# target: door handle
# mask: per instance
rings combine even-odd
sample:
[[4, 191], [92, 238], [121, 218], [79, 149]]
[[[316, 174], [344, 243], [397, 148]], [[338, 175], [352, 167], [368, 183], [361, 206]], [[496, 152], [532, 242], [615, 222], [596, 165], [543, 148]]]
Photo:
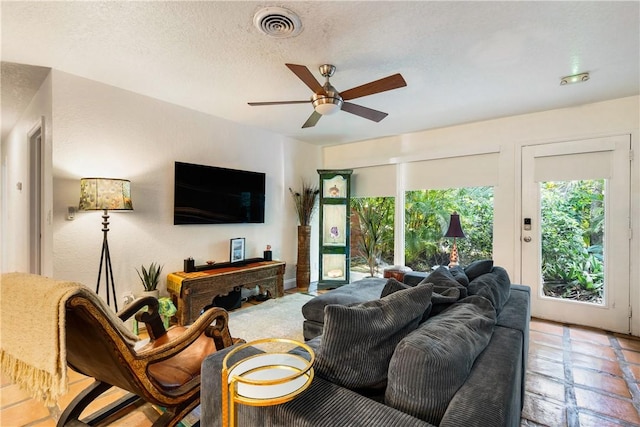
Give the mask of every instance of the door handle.
[[529, 236], [525, 236], [523, 239], [524, 241], [528, 243], [529, 242], [531, 242], [532, 238]]

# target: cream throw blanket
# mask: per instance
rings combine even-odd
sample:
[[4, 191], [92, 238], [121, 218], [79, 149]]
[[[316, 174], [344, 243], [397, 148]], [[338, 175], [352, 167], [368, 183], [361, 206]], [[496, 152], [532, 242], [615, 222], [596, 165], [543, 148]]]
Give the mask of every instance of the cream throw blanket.
[[75, 294], [82, 294], [104, 308], [107, 315], [121, 332], [127, 341], [135, 342], [138, 338], [129, 331], [111, 309], [105, 306], [101, 299], [82, 284], [72, 282], [58, 281], [45, 277], [23, 273], [11, 273], [2, 275], [0, 285], [0, 361], [3, 373], [32, 396], [50, 406], [54, 405], [60, 396], [67, 392], [68, 384], [66, 361], [65, 306], [68, 299]]

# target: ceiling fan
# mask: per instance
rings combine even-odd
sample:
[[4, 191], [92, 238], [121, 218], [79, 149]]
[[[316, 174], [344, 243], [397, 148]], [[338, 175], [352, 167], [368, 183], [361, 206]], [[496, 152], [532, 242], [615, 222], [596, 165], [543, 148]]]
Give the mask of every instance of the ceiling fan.
[[314, 92], [309, 100], [293, 101], [251, 102], [247, 103], [252, 106], [259, 106], [289, 104], [310, 103], [314, 106], [314, 111], [301, 128], [313, 127], [323, 115], [332, 114], [340, 110], [377, 122], [385, 118], [388, 114], [383, 112], [348, 102], [349, 100], [403, 87], [407, 85], [402, 76], [398, 73], [339, 93], [330, 83], [329, 78], [334, 74], [336, 67], [329, 64], [320, 65], [319, 70], [322, 76], [326, 78], [325, 84], [321, 85], [305, 65], [284, 64]]

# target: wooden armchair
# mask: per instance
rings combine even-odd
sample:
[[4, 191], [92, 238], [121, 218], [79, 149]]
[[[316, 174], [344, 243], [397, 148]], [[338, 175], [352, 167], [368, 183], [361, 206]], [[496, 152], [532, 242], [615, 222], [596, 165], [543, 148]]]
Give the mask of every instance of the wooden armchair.
[[[94, 297], [87, 295], [88, 289], [70, 297], [66, 304], [66, 336], [67, 364], [73, 369], [96, 380], [76, 397], [61, 415], [58, 425], [94, 425], [105, 420], [140, 399], [164, 408], [165, 412], [152, 426], [174, 426], [200, 404], [200, 367], [204, 358], [217, 350], [227, 347], [240, 340], [232, 339], [228, 329], [228, 314], [224, 309], [216, 307], [207, 310], [189, 327], [174, 326], [165, 331], [158, 312], [158, 301], [151, 296], [138, 299], [114, 316], [107, 307]], [[79, 417], [89, 404], [112, 386], [127, 390], [130, 394], [80, 421]], [[145, 323], [150, 337], [150, 342], [143, 346], [131, 339], [122, 322], [133, 315]], [[148, 311], [140, 312], [147, 305]]]

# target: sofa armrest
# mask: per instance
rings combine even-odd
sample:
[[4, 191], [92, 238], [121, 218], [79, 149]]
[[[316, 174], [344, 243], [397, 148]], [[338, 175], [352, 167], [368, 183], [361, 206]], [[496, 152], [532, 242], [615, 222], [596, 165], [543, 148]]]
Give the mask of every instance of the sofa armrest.
[[427, 277], [428, 273], [424, 272], [414, 271], [405, 273], [403, 280], [403, 283], [410, 286], [415, 286], [419, 284], [423, 279]]
[[[306, 427], [329, 426], [370, 426], [374, 425], [418, 427], [434, 427], [428, 423], [316, 376], [308, 389], [293, 400], [279, 405], [263, 407], [251, 407], [244, 405], [238, 405], [238, 425], [255, 426], [287, 426]], [[235, 346], [214, 353], [206, 358], [202, 364], [201, 403], [201, 426], [222, 426], [221, 395], [222, 391], [221, 376], [222, 359]], [[251, 347], [243, 351], [243, 355], [258, 354], [259, 350]]]
[[522, 336], [520, 331], [513, 329], [501, 327], [496, 327], [490, 343], [478, 357], [475, 362], [472, 370], [466, 381], [450, 402], [439, 427], [460, 427], [511, 426], [516, 427], [520, 425], [522, 402], [522, 396], [521, 391], [523, 387]]

